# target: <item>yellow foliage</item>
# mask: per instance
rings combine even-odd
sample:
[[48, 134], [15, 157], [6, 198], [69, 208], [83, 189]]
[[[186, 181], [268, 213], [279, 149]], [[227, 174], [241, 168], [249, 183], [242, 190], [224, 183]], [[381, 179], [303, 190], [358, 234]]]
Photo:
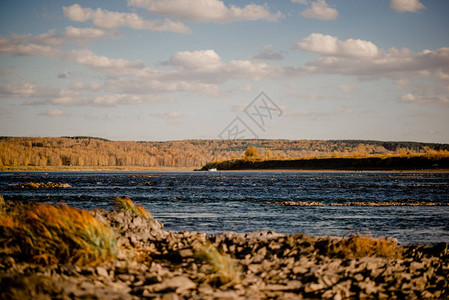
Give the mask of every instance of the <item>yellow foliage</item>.
[[375, 256], [379, 257], [392, 258], [400, 258], [402, 255], [402, 248], [397, 246], [397, 244], [394, 240], [382, 238], [365, 237], [356, 235], [342, 241], [330, 249], [328, 254], [335, 255], [345, 258], [355, 258]]
[[243, 159], [255, 159], [259, 158], [259, 154], [257, 148], [252, 146], [251, 146], [247, 148], [244, 154]]
[[240, 283], [241, 275], [241, 270], [236, 261], [232, 259], [229, 255], [222, 253], [213, 245], [209, 242], [206, 243], [198, 242], [194, 245], [195, 252], [197, 257], [207, 262], [211, 267], [211, 273], [212, 275], [208, 281], [217, 280], [220, 285], [228, 286], [232, 286]]
[[8, 240], [8, 244], [2, 247], [18, 247], [24, 259], [47, 264], [55, 263], [94, 264], [114, 257], [117, 253], [117, 245], [114, 233], [108, 226], [101, 223], [87, 211], [69, 207], [65, 205], [57, 206], [39, 204], [25, 206], [16, 211], [12, 211], [7, 214], [3, 213], [0, 224], [0, 230]]
[[129, 211], [133, 213], [148, 219], [151, 219], [152, 217], [151, 213], [142, 206], [140, 205], [136, 205], [130, 198], [124, 197], [116, 197], [114, 200], [114, 204], [116, 208], [120, 210]]

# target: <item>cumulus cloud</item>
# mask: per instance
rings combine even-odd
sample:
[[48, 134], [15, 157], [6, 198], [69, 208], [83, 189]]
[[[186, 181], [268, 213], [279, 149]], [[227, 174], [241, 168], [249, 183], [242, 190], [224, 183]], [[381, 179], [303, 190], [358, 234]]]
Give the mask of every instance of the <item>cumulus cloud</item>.
[[30, 56], [53, 57], [57, 57], [62, 55], [63, 51], [59, 49], [50, 46], [44, 45], [35, 44], [30, 42], [28, 37], [24, 38], [21, 36], [12, 35], [8, 40], [0, 36], [0, 53], [8, 53], [19, 56]]
[[390, 7], [396, 11], [401, 13], [402, 12], [417, 12], [420, 10], [425, 9], [425, 6], [419, 1], [421, 0], [391, 0], [390, 3]]
[[24, 102], [25, 105], [33, 105], [50, 104], [70, 106], [75, 105], [84, 105], [88, 103], [88, 101], [82, 97], [80, 91], [69, 89], [65, 89], [50, 87], [37, 86], [27, 82], [17, 84], [7, 84], [3, 86], [0, 86], [0, 95], [4, 97], [25, 98], [30, 99]]
[[144, 19], [133, 13], [128, 13], [114, 12], [98, 8], [94, 10], [90, 8], [83, 8], [78, 3], [67, 7], [63, 7], [64, 16], [73, 21], [81, 22], [85, 22], [92, 19], [94, 26], [103, 29], [115, 29], [121, 27], [127, 27], [135, 29], [161, 31], [170, 31], [178, 33], [191, 33], [190, 29], [180, 22], [176, 22], [168, 19], [160, 20], [150, 20]]
[[53, 109], [51, 110], [50, 110], [40, 113], [40, 115], [51, 117], [55, 117], [68, 116], [68, 114], [58, 109]]
[[79, 27], [67, 26], [63, 35], [66, 40], [74, 43], [84, 45], [89, 43], [98, 39], [110, 37], [116, 35], [98, 28], [77, 28]]
[[343, 92], [349, 94], [350, 94], [358, 92], [358, 89], [354, 87], [347, 85], [339, 85], [339, 89]]
[[329, 74], [352, 75], [367, 79], [377, 79], [383, 77], [387, 77], [396, 80], [410, 78], [416, 76], [432, 76], [436, 79], [444, 83], [449, 84], [445, 79], [449, 72], [449, 48], [441, 48], [433, 51], [427, 50], [417, 53], [407, 49], [399, 49], [392, 48], [386, 54], [376, 57], [359, 59], [348, 57], [322, 57], [309, 62], [303, 67], [296, 71], [301, 74], [322, 73]]
[[120, 104], [126, 104], [130, 105], [135, 104], [141, 104], [144, 102], [142, 98], [141, 97], [136, 95], [120, 94], [113, 94], [111, 95], [98, 96], [93, 100], [92, 105], [97, 106], [114, 106]]
[[143, 72], [144, 73], [149, 70], [141, 60], [131, 61], [119, 58], [111, 58], [104, 56], [98, 55], [90, 50], [86, 49], [81, 49], [79, 50], [74, 50], [67, 52], [62, 55], [63, 58], [73, 61], [78, 64], [86, 66], [95, 70], [103, 72], [114, 75], [138, 75]]
[[416, 104], [427, 105], [425, 104], [440, 105], [444, 105], [449, 104], [449, 97], [447, 96], [427, 96], [417, 95], [410, 93], [406, 93], [408, 94], [405, 94], [400, 97], [400, 101], [404, 103]]
[[23, 96], [32, 95], [35, 91], [35, 86], [27, 82], [23, 82], [25, 83], [17, 84], [7, 84], [3, 86], [0, 86], [0, 95], [7, 97], [19, 97]]
[[308, 0], [291, 0], [292, 3], [299, 3], [305, 5], [306, 5], [308, 4]]
[[357, 39], [348, 39], [345, 41], [338, 40], [338, 38], [329, 35], [325, 35], [318, 33], [313, 33], [293, 46], [293, 49], [307, 51], [329, 56], [351, 57], [362, 58], [364, 57], [369, 58], [380, 56], [381, 52], [374, 43], [368, 41]]
[[70, 84], [70, 88], [74, 90], [80, 90], [95, 91], [99, 91], [102, 87], [102, 85], [100, 83], [96, 82], [87, 82], [75, 81], [77, 82], [73, 82]]
[[263, 49], [256, 55], [251, 57], [251, 59], [256, 60], [281, 60], [284, 58], [282, 54], [280, 53], [273, 52], [271, 43], [270, 45], [265, 45]]
[[338, 107], [333, 110], [329, 111], [314, 111], [308, 112], [300, 111], [296, 111], [292, 109], [288, 106], [282, 106], [282, 109], [286, 117], [301, 118], [305, 118], [318, 121], [323, 119], [325, 120], [336, 117], [340, 117], [350, 115], [354, 113], [353, 109], [349, 106]]
[[152, 116], [153, 116], [159, 119], [164, 120], [171, 124], [175, 124], [180, 122], [179, 121], [184, 117], [184, 115], [178, 112], [174, 111], [173, 112], [159, 113], [152, 114]]
[[[405, 103], [430, 104], [444, 104], [448, 102], [447, 94], [449, 83], [449, 48], [445, 47], [434, 50], [424, 50], [420, 52], [414, 52], [409, 49], [398, 49], [392, 48], [387, 51], [379, 49], [372, 43], [368, 41], [349, 39], [345, 41], [340, 41], [335, 37], [319, 34], [313, 34], [296, 44], [293, 48], [320, 54], [321, 57], [308, 62], [304, 66], [283, 68], [284, 76], [288, 77], [297, 76], [306, 76], [312, 74], [329, 74], [353, 76], [363, 80], [376, 80], [382, 78], [388, 78], [396, 81], [399, 86], [403, 88], [409, 85], [412, 80], [426, 78], [437, 83], [433, 90], [422, 91], [417, 94], [407, 93], [401, 97], [401, 101]], [[339, 87], [344, 93], [353, 92], [352, 88], [344, 85]]]
[[197, 51], [184, 51], [175, 53], [170, 59], [169, 62], [172, 66], [177, 66], [190, 69], [215, 70], [223, 66], [220, 58], [217, 53], [213, 50], [199, 50]]
[[232, 5], [228, 8], [221, 0], [199, 0], [195, 1], [183, 0], [128, 0], [128, 5], [140, 8], [144, 8], [153, 13], [176, 18], [187, 21], [201, 22], [225, 23], [249, 20], [247, 21], [261, 20], [276, 21], [283, 15], [279, 12], [275, 14], [270, 13], [265, 6], [250, 4], [243, 7], [239, 7]]
[[178, 68], [178, 70], [171, 72], [167, 72], [165, 75], [157, 74], [158, 78], [168, 78], [200, 81], [206, 83], [222, 83], [230, 79], [244, 79], [256, 81], [273, 76], [275, 72], [275, 68], [271, 67], [264, 63], [254, 63], [248, 60], [232, 60], [228, 62], [223, 62], [217, 53], [213, 50], [209, 49], [210, 50], [188, 51], [176, 52], [169, 60], [167, 64]]
[[[333, 20], [337, 19], [339, 15], [338, 11], [334, 8], [329, 7], [325, 0], [317, 0], [319, 1], [312, 2], [310, 8], [307, 9], [300, 13], [300, 15], [307, 18], [311, 18], [323, 20]], [[304, 4], [303, 1], [298, 1], [303, 4]]]

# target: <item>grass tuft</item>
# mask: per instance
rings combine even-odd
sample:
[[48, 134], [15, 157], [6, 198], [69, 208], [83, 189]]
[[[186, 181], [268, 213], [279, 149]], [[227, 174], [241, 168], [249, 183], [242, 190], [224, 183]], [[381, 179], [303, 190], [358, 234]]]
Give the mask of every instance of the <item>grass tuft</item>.
[[327, 250], [329, 254], [344, 258], [353, 258], [368, 257], [372, 256], [376, 257], [393, 258], [398, 258], [402, 257], [403, 250], [402, 247], [398, 247], [397, 243], [395, 240], [384, 238], [365, 237], [356, 235], [349, 238], [343, 240]]
[[204, 243], [199, 242], [194, 245], [195, 255], [202, 260], [207, 262], [211, 267], [211, 271], [210, 271], [212, 275], [208, 281], [216, 281], [219, 285], [224, 286], [232, 286], [240, 283], [241, 276], [241, 272], [240, 268], [234, 259], [232, 259], [229, 255], [222, 253], [213, 245], [209, 242]]
[[130, 198], [126, 197], [116, 197], [113, 203], [116, 208], [120, 210], [128, 211], [143, 217], [147, 219], [151, 219], [152, 217], [151, 213], [142, 206], [140, 205], [136, 205]]
[[38, 204], [24, 206], [16, 210], [5, 213], [1, 213], [0, 230], [3, 236], [1, 247], [6, 248], [14, 248], [19, 250], [15, 255], [27, 260], [43, 264], [66, 263], [85, 265], [90, 264], [95, 264], [116, 256], [117, 252], [117, 243], [114, 233], [108, 226], [101, 223], [87, 211], [69, 207], [65, 205], [57, 206]]

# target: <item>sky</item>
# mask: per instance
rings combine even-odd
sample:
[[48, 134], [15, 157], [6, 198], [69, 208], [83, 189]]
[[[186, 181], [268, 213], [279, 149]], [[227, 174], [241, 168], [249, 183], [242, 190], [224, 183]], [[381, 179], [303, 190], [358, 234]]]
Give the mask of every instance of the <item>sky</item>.
[[116, 140], [158, 141], [162, 140], [252, 138], [275, 139], [353, 139], [449, 143], [449, 0], [351, 0], [339, 1], [325, 0], [225, 1], [216, 0], [32, 1], [2, 1], [0, 12], [0, 136], [93, 136]]

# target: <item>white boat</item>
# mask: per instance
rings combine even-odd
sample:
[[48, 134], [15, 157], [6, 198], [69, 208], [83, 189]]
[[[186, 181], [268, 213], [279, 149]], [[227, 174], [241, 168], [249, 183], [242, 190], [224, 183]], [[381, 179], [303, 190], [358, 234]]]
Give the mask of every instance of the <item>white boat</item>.
[[217, 170], [217, 168], [212, 168], [207, 171], [211, 172], [216, 172]]

